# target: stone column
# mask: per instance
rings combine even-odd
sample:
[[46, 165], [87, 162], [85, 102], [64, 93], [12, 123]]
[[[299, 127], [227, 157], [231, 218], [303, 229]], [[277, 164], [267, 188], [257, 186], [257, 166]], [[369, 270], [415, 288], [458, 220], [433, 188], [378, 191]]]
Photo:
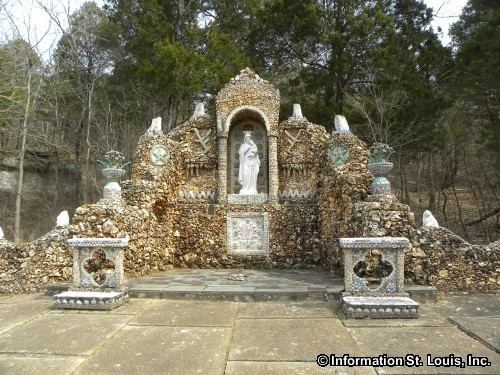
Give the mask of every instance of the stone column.
[[218, 175], [217, 200], [220, 205], [226, 203], [227, 197], [227, 147], [228, 139], [227, 135], [219, 137], [218, 154]]
[[269, 157], [269, 164], [268, 169], [269, 177], [268, 181], [269, 185], [269, 203], [278, 203], [279, 177], [278, 160], [277, 139], [277, 135], [269, 135], [268, 139], [269, 145], [268, 155]]

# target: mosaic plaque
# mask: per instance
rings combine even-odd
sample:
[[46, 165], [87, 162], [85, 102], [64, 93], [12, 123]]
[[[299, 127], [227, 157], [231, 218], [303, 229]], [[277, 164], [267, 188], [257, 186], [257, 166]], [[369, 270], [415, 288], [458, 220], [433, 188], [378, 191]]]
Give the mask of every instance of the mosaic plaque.
[[154, 145], [151, 150], [150, 154], [150, 158], [153, 164], [159, 166], [161, 166], [166, 165], [170, 157], [168, 148], [162, 145]]
[[268, 224], [268, 218], [266, 213], [228, 213], [227, 220], [228, 253], [234, 255], [267, 255], [269, 247]]
[[336, 145], [331, 148], [329, 153], [330, 159], [332, 163], [335, 167], [339, 167], [345, 164], [348, 160], [350, 156], [350, 153], [347, 147], [343, 145]]

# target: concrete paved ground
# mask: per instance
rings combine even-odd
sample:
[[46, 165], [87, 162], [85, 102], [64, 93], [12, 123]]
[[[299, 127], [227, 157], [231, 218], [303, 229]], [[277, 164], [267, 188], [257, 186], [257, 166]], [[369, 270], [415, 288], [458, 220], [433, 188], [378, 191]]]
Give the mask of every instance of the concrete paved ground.
[[[249, 375], [272, 374], [436, 374], [500, 374], [500, 296], [448, 297], [437, 302], [421, 304], [421, 318], [417, 320], [344, 320], [337, 303], [314, 301], [243, 302], [133, 299], [128, 304], [110, 312], [53, 310], [50, 298], [37, 295], [0, 297], [0, 375], [151, 374], [207, 374]], [[375, 367], [318, 366], [315, 361], [321, 353], [329, 355], [374, 356], [385, 354], [392, 356], [420, 355], [424, 364], [428, 355], [448, 359], [451, 355], [465, 358], [469, 354], [488, 358], [492, 366], [484, 367]]]

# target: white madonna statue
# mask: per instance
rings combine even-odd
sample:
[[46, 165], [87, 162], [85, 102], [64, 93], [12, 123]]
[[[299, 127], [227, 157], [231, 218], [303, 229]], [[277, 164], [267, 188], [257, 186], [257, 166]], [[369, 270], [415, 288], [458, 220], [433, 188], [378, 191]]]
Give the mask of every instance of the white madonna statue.
[[239, 194], [244, 195], [254, 195], [258, 194], [257, 189], [257, 177], [260, 165], [260, 160], [258, 154], [258, 149], [252, 138], [251, 131], [244, 131], [244, 141], [239, 150], [239, 161], [240, 159], [238, 181], [242, 187]]

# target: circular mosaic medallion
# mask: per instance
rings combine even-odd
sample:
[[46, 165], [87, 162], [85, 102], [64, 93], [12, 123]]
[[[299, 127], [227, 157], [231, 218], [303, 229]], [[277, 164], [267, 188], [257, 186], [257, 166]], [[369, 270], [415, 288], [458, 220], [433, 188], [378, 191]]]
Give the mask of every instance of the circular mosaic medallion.
[[348, 160], [350, 156], [350, 153], [347, 147], [343, 145], [334, 145], [330, 150], [329, 155], [332, 163], [335, 167], [339, 167], [345, 164]]
[[150, 154], [150, 158], [153, 164], [160, 166], [166, 165], [169, 159], [169, 152], [167, 147], [163, 145], [156, 145], [152, 147]]

